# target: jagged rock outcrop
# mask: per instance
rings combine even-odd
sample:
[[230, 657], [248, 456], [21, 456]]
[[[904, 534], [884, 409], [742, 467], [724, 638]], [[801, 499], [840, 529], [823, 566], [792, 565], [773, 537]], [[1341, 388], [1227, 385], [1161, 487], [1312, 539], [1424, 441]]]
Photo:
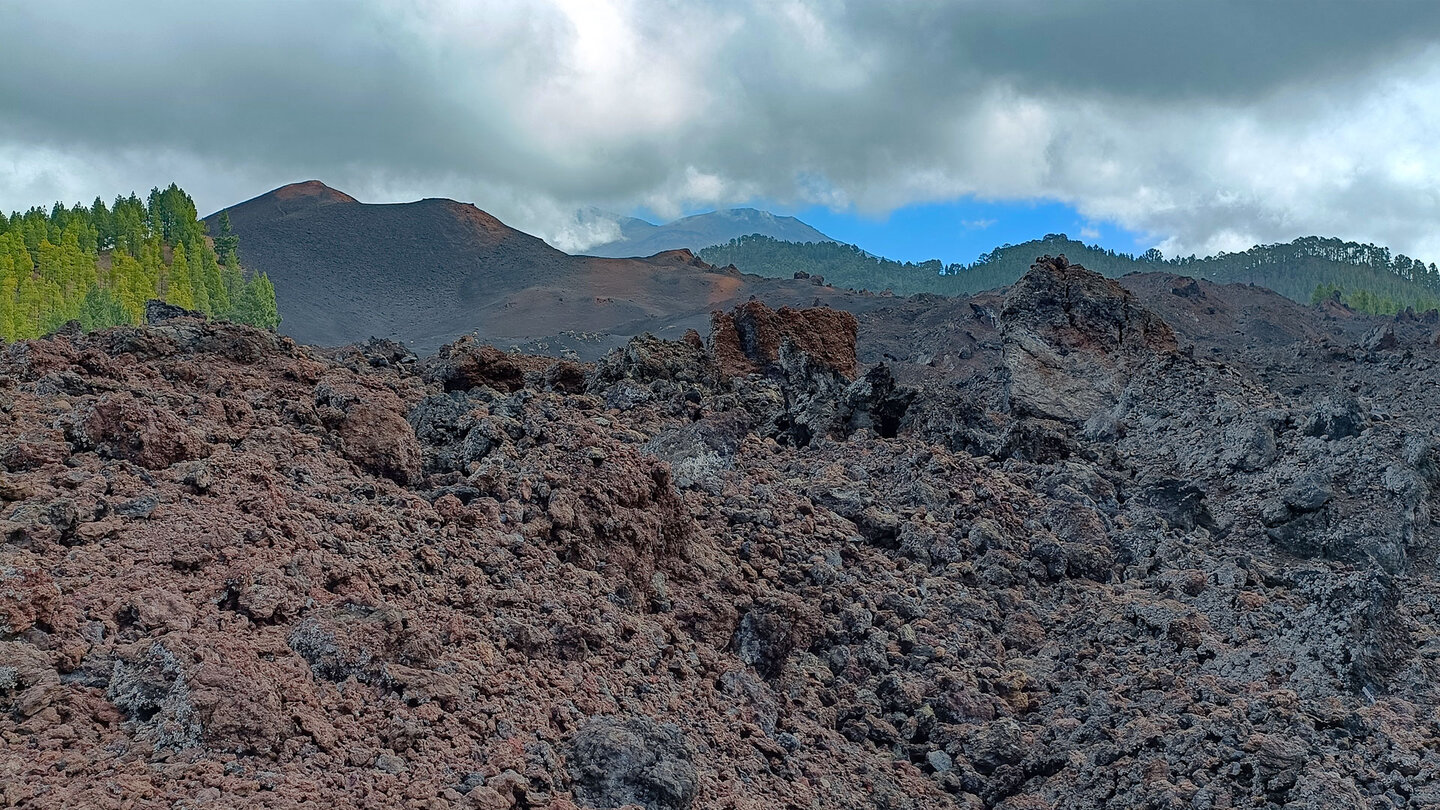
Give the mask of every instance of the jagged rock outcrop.
[[1011, 287], [1005, 297], [1000, 317], [1009, 329], [1025, 329], [1058, 350], [1079, 351], [1105, 356], [1139, 353], [1170, 353], [1177, 349], [1176, 337], [1170, 326], [1140, 303], [1136, 297], [1117, 282], [1074, 264], [1062, 256], [1042, 256], [1022, 278]]
[[193, 318], [204, 320], [206, 316], [200, 312], [190, 310], [155, 299], [146, 300], [144, 311], [144, 318], [146, 323], [151, 325], [175, 318]]
[[1009, 375], [1008, 394], [1012, 410], [1018, 414], [1080, 425], [1114, 405], [1125, 387], [1128, 370], [1158, 354], [1172, 354], [1177, 348], [1173, 331], [1117, 283], [1069, 262], [1063, 257], [1042, 257], [1007, 293], [999, 316], [1003, 324], [1004, 345], [1003, 356]]
[[857, 364], [855, 349], [858, 320], [848, 312], [823, 308], [796, 309], [784, 307], [777, 311], [758, 301], [743, 303], [730, 313], [718, 312], [712, 315], [710, 349], [719, 374], [725, 377], [764, 372], [781, 365], [781, 353], [786, 344], [808, 357], [813, 365], [853, 379]]

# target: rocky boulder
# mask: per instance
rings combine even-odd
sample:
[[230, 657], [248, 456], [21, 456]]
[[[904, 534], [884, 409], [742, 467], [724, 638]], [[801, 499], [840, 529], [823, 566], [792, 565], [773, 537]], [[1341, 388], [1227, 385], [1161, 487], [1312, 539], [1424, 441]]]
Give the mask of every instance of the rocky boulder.
[[570, 765], [578, 799], [589, 807], [608, 808], [637, 805], [647, 810], [685, 810], [693, 805], [696, 793], [695, 751], [675, 724], [659, 724], [647, 717], [598, 717], [589, 721], [576, 735], [570, 757]]
[[1008, 393], [1011, 409], [1019, 416], [1032, 416], [1079, 425], [1115, 404], [1133, 367], [1157, 355], [1175, 355], [1178, 341], [1172, 329], [1119, 284], [1062, 257], [1042, 256], [1006, 295], [1001, 311], [1004, 362], [1009, 373]]
[[195, 434], [185, 420], [161, 403], [119, 392], [103, 396], [77, 414], [76, 421], [68, 426], [69, 437], [76, 446], [88, 449], [94, 448], [103, 455], [127, 460], [150, 469], [162, 469], [180, 461], [200, 458], [209, 455], [210, 449], [203, 439]]
[[201, 312], [190, 310], [155, 299], [151, 299], [145, 302], [144, 315], [145, 323], [152, 325], [176, 318], [195, 318], [203, 320], [207, 317]]
[[467, 390], [484, 385], [501, 392], [511, 392], [523, 387], [525, 368], [513, 358], [493, 346], [478, 344], [469, 336], [442, 347], [438, 355], [426, 364], [424, 371], [426, 379], [441, 383], [446, 391]]
[[404, 405], [394, 393], [381, 387], [364, 385], [339, 372], [332, 372], [316, 386], [315, 401], [320, 420], [335, 431], [343, 456], [365, 471], [403, 483], [412, 482], [421, 472], [423, 456], [413, 428], [406, 418]]
[[826, 308], [795, 309], [787, 306], [774, 311], [760, 301], [751, 301], [737, 307], [729, 313], [715, 312], [711, 319], [710, 351], [721, 376], [726, 378], [767, 371], [780, 365], [782, 345], [789, 343], [819, 366], [851, 379], [855, 376], [857, 365], [855, 348], [859, 322], [852, 313]]
[[1168, 353], [1176, 351], [1177, 341], [1174, 331], [1161, 318], [1139, 303], [1135, 296], [1115, 281], [1068, 261], [1064, 255], [1040, 257], [1027, 273], [1011, 287], [1004, 300], [1000, 315], [1007, 328], [1028, 330], [1059, 351], [1082, 350], [1105, 354], [1128, 352]]

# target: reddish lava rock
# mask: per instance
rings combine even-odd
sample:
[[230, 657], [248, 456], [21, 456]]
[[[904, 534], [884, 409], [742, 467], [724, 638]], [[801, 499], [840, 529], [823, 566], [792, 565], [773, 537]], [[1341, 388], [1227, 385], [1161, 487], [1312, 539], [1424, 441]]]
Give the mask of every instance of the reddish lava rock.
[[421, 462], [421, 451], [412, 428], [400, 412], [371, 403], [363, 402], [355, 405], [346, 413], [338, 432], [345, 456], [367, 471], [393, 479], [401, 483], [408, 483], [419, 475]]
[[468, 336], [442, 348], [439, 354], [428, 366], [428, 375], [449, 390], [467, 390], [484, 385], [502, 392], [511, 392], [523, 388], [526, 365], [536, 367], [538, 358], [519, 359], [488, 345], [480, 345]]
[[797, 309], [784, 307], [777, 311], [758, 301], [748, 301], [728, 313], [717, 312], [712, 314], [711, 350], [720, 374], [725, 377], [762, 372], [779, 363], [781, 347], [788, 342], [820, 365], [849, 378], [856, 376], [857, 364], [855, 349], [859, 321], [849, 312], [824, 308]]
[[128, 460], [150, 469], [162, 469], [180, 461], [199, 458], [209, 454], [209, 447], [194, 434], [188, 424], [162, 405], [126, 394], [106, 395], [102, 396], [82, 412], [77, 434], [84, 443], [96, 448], [101, 454]]

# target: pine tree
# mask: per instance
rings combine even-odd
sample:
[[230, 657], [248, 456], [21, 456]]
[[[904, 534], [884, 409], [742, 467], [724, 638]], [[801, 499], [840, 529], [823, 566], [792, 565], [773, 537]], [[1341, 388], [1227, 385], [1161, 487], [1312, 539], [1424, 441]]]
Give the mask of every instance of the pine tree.
[[14, 295], [8, 290], [0, 290], [0, 340], [12, 341], [17, 339], [15, 324], [15, 319], [17, 307]]
[[86, 293], [79, 311], [78, 318], [84, 331], [92, 331], [115, 326], [130, 322], [128, 314], [119, 299], [109, 291], [93, 285]]
[[93, 254], [85, 253], [80, 241], [86, 237], [86, 229], [83, 222], [72, 220], [63, 231], [60, 249], [63, 272], [59, 283], [64, 297], [67, 319], [76, 317], [87, 290], [98, 283], [96, 260]]
[[116, 197], [112, 213], [116, 242], [116, 249], [128, 251], [135, 258], [139, 259], [146, 238], [144, 206], [132, 192], [129, 198]]
[[19, 261], [23, 261], [23, 272], [27, 273], [31, 272], [28, 253], [19, 239], [18, 234], [6, 233], [0, 235], [0, 338], [13, 341], [17, 336], [16, 322], [17, 312], [16, 290], [21, 269], [16, 257], [16, 246], [20, 255]]
[[[212, 313], [207, 283], [204, 273], [204, 251], [192, 247], [185, 249], [190, 280], [193, 305], [192, 309], [208, 314]], [[177, 251], [185, 246], [177, 246]]]
[[26, 248], [30, 252], [32, 260], [36, 262], [40, 243], [47, 240], [49, 227], [48, 220], [43, 211], [37, 207], [31, 209], [21, 216], [18, 229], [22, 235]]
[[218, 217], [219, 233], [214, 239], [216, 251], [220, 262], [228, 268], [239, 268], [238, 252], [239, 237], [233, 233], [228, 211], [222, 211]]
[[78, 314], [78, 306], [76, 312], [67, 311], [65, 296], [59, 285], [42, 279], [39, 283], [39, 303], [38, 319], [39, 323], [38, 336], [48, 335], [58, 330]]
[[36, 267], [41, 278], [47, 281], [58, 284], [63, 280], [65, 269], [62, 253], [58, 245], [51, 243], [48, 238], [43, 238], [36, 251]]
[[38, 287], [41, 281], [32, 272], [20, 274], [16, 280], [15, 302], [13, 316], [13, 335], [16, 340], [39, 337], [39, 310], [42, 304]]
[[225, 289], [226, 297], [230, 305], [226, 312], [226, 317], [237, 322], [242, 322], [238, 314], [242, 306], [246, 288], [246, 284], [243, 274], [238, 265], [226, 265], [222, 270], [222, 279]]
[[246, 283], [234, 320], [261, 328], [273, 330], [277, 328], [280, 322], [275, 298], [273, 285], [264, 273], [260, 273]]
[[200, 272], [196, 278], [202, 280], [206, 292], [207, 314], [223, 318], [229, 312], [231, 305], [220, 267], [215, 253], [208, 244], [202, 241], [200, 253]]
[[147, 298], [154, 298], [165, 299], [165, 291], [163, 283], [166, 270], [163, 260], [163, 252], [160, 240], [156, 235], [145, 238], [141, 246], [139, 260], [142, 268], [147, 289], [146, 294]]
[[173, 305], [192, 310], [196, 308], [193, 285], [184, 246], [183, 244], [177, 244], [174, 249], [171, 264], [168, 271], [164, 300]]
[[97, 196], [93, 202], [90, 211], [91, 225], [96, 231], [96, 250], [109, 250], [114, 248], [116, 239], [114, 219], [109, 209], [101, 198]]
[[149, 285], [144, 269], [139, 261], [126, 252], [118, 250], [112, 254], [112, 266], [111, 277], [114, 281], [117, 296], [128, 317], [128, 322], [139, 323], [143, 318], [144, 306], [146, 301], [154, 296], [153, 289]]

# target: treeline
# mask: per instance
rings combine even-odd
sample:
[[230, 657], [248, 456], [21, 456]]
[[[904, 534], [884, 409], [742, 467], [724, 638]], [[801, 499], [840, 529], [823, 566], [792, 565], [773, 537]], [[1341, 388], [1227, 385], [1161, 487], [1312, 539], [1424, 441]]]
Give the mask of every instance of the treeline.
[[[925, 292], [959, 294], [977, 291], [986, 287], [971, 288], [970, 279], [957, 276], [938, 260], [919, 263], [901, 262], [871, 255], [854, 245], [832, 242], [783, 242], [767, 236], [753, 234], [700, 250], [700, 257], [707, 262], [719, 266], [732, 264], [744, 272], [763, 276], [789, 278], [798, 273], [824, 277], [827, 282], [838, 287], [879, 291], [888, 290], [903, 295]], [[1011, 277], [991, 286], [1003, 286], [1014, 281]]]
[[1440, 308], [1440, 295], [1409, 300], [1391, 297], [1364, 289], [1346, 288], [1336, 284], [1322, 284], [1317, 286], [1311, 297], [1311, 304], [1319, 304], [1328, 299], [1337, 299], [1353, 310], [1371, 314], [1394, 315], [1408, 308], [1418, 312]]
[[110, 207], [99, 197], [89, 206], [56, 204], [49, 210], [39, 207], [7, 216], [0, 211], [0, 339], [13, 340], [40, 337], [75, 319], [86, 331], [142, 321], [145, 301], [155, 299], [220, 318], [272, 329], [280, 324], [273, 286], [264, 273], [249, 275], [242, 270], [237, 255], [238, 239], [229, 229], [228, 218], [222, 218], [220, 232], [211, 240], [190, 196], [173, 183], [167, 189], [153, 189], [143, 202], [138, 196], [118, 197]]
[[1309, 236], [1287, 243], [1260, 245], [1239, 253], [1167, 258], [1154, 248], [1138, 256], [1088, 245], [1058, 233], [1020, 244], [1002, 246], [970, 263], [900, 262], [869, 255], [856, 246], [834, 243], [786, 243], [756, 234], [702, 250], [700, 256], [714, 265], [734, 264], [742, 271], [770, 277], [791, 277], [796, 271], [822, 276], [834, 286], [909, 294], [928, 292], [950, 295], [967, 294], [1009, 285], [1023, 275], [1038, 256], [1064, 254], [1071, 260], [1111, 278], [1138, 271], [1170, 272], [1225, 283], [1250, 283], [1269, 288], [1296, 301], [1309, 303], [1319, 287], [1337, 288], [1350, 306], [1367, 312], [1392, 313], [1411, 306], [1419, 310], [1433, 308], [1440, 297], [1440, 268], [1378, 246]]

